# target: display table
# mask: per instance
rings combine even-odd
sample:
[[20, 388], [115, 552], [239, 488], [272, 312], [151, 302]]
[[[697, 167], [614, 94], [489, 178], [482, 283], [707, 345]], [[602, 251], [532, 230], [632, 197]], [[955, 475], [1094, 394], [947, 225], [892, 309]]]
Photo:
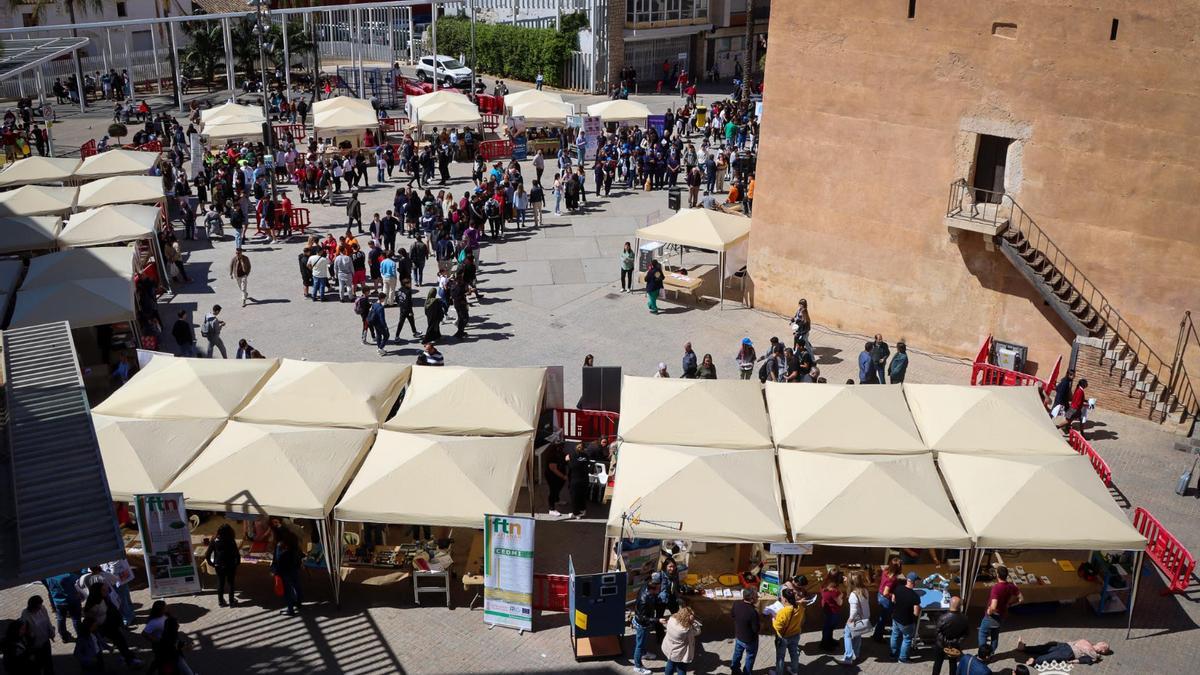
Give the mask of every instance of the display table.
[[[704, 281], [704, 277], [716, 271], [717, 265], [706, 264], [689, 268], [687, 274], [683, 274], [664, 270], [663, 289], [665, 293], [683, 293], [695, 299], [699, 299], [699, 293]], [[643, 284], [645, 280], [644, 272], [640, 277]]]
[[[1049, 561], [1038, 561], [1022, 562], [1018, 560], [1009, 560], [1008, 565], [1010, 573], [1010, 580], [1018, 586], [1023, 598], [1022, 604], [1029, 604], [1074, 601], [1100, 591], [1100, 583], [1082, 579], [1077, 572], [1080, 561], [1066, 561], [1072, 570], [1064, 570], [1060, 563]], [[971, 607], [986, 607], [994, 581], [977, 583], [971, 599]], [[1037, 577], [1037, 583], [1030, 582], [1028, 577], [1032, 574]], [[1025, 572], [1024, 578], [1020, 576], [1017, 567]]]

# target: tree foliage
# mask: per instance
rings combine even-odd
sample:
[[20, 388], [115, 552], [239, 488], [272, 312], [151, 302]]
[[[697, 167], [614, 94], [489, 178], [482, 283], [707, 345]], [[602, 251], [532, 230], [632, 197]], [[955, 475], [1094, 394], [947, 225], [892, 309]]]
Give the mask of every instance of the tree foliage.
[[[586, 14], [579, 13], [564, 16], [560, 23], [562, 30], [557, 31], [551, 28], [534, 28], [499, 24], [477, 23], [475, 29], [475, 69], [482, 73], [528, 81], [533, 81], [538, 73], [542, 73], [548, 85], [557, 86], [561, 84], [564, 67], [570, 55], [578, 46], [578, 31], [587, 25]], [[445, 54], [471, 54], [471, 28], [469, 19], [461, 16], [441, 17], [437, 23], [438, 52]]]

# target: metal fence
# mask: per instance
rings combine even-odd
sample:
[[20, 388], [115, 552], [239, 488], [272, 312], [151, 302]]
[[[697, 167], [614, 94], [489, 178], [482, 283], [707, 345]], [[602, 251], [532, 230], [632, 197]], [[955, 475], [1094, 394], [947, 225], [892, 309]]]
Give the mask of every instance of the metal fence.
[[[97, 71], [106, 72], [106, 66], [118, 71], [129, 70], [132, 62], [131, 78], [136, 82], [171, 77], [169, 62], [170, 50], [164, 47], [156, 51], [150, 50], [130, 52], [128, 61], [123, 53], [118, 52], [113, 59], [107, 61], [100, 55], [81, 58], [82, 71], [86, 75], [94, 76]], [[0, 99], [14, 99], [23, 95], [36, 99], [38, 92], [36, 71], [29, 71], [17, 77], [0, 82]], [[75, 63], [72, 58], [48, 62], [43, 68], [43, 81], [46, 91], [42, 93], [49, 99], [53, 98], [51, 89], [56, 78], [62, 78], [64, 85], [71, 76], [75, 75]]]
[[573, 50], [564, 66], [562, 86], [567, 89], [589, 91], [592, 87], [592, 70], [594, 66], [592, 55]]

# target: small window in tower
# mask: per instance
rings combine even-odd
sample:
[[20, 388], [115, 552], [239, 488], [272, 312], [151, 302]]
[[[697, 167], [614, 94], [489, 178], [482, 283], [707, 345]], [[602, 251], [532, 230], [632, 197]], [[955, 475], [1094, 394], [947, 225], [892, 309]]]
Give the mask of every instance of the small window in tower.
[[1110, 32], [1110, 41], [1116, 41], [1117, 37], [1119, 25], [1119, 19], [1113, 17]]
[[908, 0], [908, 7], [907, 18], [911, 20], [915, 19], [916, 11], [916, 0]]
[[118, 17], [127, 17], [127, 2], [116, 2], [116, 12]]

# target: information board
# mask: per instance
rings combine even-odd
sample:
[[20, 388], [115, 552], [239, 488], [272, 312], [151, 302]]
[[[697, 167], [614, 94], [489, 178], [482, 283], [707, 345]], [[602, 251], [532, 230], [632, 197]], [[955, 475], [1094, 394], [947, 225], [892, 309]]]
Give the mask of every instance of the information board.
[[136, 494], [136, 510], [146, 563], [150, 594], [154, 598], [197, 593], [201, 588], [192, 548], [191, 535], [182, 493]]
[[484, 619], [487, 624], [503, 626], [532, 632], [534, 530], [535, 522], [533, 518], [499, 515], [485, 515], [484, 600]]

